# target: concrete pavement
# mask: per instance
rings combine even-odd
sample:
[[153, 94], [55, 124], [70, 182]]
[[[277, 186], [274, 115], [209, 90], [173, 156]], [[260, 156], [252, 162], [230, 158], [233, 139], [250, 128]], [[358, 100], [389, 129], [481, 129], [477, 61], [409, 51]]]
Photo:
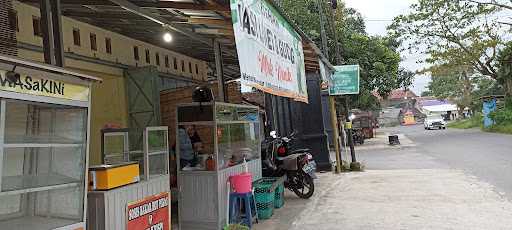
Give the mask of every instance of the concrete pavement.
[[[255, 230], [290, 229], [296, 230], [351, 229], [381, 229], [385, 230], [408, 229], [512, 229], [512, 203], [491, 184], [476, 177], [464, 169], [459, 170], [430, 154], [422, 146], [425, 142], [424, 135], [431, 135], [438, 138], [436, 133], [420, 133], [415, 127], [411, 127], [417, 134], [400, 131], [414, 143], [407, 147], [390, 147], [382, 143], [368, 143], [373, 147], [359, 148], [358, 153], [360, 161], [366, 162], [368, 171], [336, 175], [329, 173], [320, 174], [315, 195], [309, 200], [300, 200], [291, 193], [287, 193], [285, 207], [276, 211], [272, 218], [256, 225]], [[432, 142], [440, 142], [442, 138]]]

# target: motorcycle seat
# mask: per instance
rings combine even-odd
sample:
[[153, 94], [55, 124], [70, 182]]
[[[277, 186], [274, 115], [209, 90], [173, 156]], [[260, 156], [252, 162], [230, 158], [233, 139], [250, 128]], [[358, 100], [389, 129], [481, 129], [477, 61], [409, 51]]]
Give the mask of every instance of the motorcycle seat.
[[295, 149], [297, 150], [293, 150], [292, 149], [291, 154], [304, 153], [309, 153], [310, 151], [310, 149]]

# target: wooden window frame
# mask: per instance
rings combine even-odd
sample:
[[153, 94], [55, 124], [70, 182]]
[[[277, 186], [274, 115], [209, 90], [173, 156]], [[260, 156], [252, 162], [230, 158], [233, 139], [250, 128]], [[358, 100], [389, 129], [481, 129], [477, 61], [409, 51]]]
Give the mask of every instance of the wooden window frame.
[[73, 28], [73, 44], [76, 46], [81, 46], [80, 29], [78, 28]]
[[98, 50], [97, 41], [97, 35], [94, 33], [90, 33], [90, 46], [92, 51], [96, 51]]
[[11, 10], [8, 12], [8, 16], [9, 24], [10, 29], [15, 30], [17, 32], [19, 32], [19, 25], [18, 14], [16, 10]]
[[137, 46], [133, 46], [133, 51], [134, 59], [137, 61], [141, 60], [140, 59], [139, 51], [139, 47]]
[[151, 64], [150, 55], [150, 51], [149, 49], [145, 49], [145, 60], [147, 64]]
[[169, 58], [168, 54], [167, 56], [166, 54], [164, 59], [166, 60], [164, 60], [165, 64], [165, 67], [168, 68], [170, 67]]
[[41, 18], [37, 16], [32, 16], [33, 33], [33, 35], [38, 37], [42, 37], [41, 19]]
[[108, 54], [112, 54], [112, 42], [111, 38], [107, 37], [105, 37], [105, 45], [106, 53]]

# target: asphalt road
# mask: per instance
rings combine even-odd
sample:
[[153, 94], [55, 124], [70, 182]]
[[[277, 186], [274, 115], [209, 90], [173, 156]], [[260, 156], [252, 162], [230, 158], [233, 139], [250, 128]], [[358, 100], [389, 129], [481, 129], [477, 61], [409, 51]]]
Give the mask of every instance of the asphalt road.
[[488, 183], [494, 186], [496, 192], [512, 200], [512, 135], [497, 134], [484, 132], [477, 129], [465, 130], [454, 129], [440, 130], [424, 130], [422, 126], [409, 126], [405, 127], [388, 128], [380, 130], [395, 133], [401, 133], [405, 135], [414, 142], [416, 146], [397, 149], [388, 149], [360, 151], [358, 153], [361, 161], [366, 163], [368, 169], [398, 169], [417, 168], [432, 169], [445, 168], [461, 170], [470, 175], [476, 176], [480, 180]]

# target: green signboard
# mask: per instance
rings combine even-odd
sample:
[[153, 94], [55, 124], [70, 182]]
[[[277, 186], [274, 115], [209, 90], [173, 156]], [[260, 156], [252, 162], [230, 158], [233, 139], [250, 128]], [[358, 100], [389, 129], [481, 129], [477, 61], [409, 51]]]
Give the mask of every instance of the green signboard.
[[359, 74], [360, 70], [359, 65], [344, 65], [342, 66], [335, 66], [334, 68], [335, 70], [331, 77], [331, 81], [329, 85], [329, 95], [340, 95], [355, 94], [359, 94], [359, 83], [360, 79]]

